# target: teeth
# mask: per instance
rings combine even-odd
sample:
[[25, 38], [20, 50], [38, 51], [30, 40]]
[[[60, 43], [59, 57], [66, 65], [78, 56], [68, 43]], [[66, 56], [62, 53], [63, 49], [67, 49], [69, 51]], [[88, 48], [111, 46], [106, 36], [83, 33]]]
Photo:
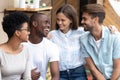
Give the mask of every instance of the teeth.
[[44, 29], [44, 31], [49, 31], [51, 29]]

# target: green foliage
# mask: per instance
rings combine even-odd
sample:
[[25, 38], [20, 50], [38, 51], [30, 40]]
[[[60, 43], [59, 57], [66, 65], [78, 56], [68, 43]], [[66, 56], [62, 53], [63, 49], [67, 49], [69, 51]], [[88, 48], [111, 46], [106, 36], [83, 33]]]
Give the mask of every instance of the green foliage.
[[33, 3], [33, 0], [30, 0], [30, 3]]

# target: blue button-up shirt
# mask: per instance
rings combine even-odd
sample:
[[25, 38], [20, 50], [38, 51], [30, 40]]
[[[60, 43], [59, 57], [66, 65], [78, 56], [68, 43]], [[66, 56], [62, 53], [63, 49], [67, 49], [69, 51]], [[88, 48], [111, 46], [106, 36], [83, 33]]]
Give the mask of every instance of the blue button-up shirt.
[[81, 36], [80, 40], [82, 44], [82, 49], [81, 49], [85, 57], [91, 57], [93, 60], [95, 64], [99, 70], [106, 78], [107, 79], [109, 79], [111, 77], [113, 69], [113, 60], [119, 58], [120, 58], [120, 36], [117, 34], [111, 34], [111, 33], [107, 27], [102, 27], [102, 36], [100, 46], [97, 52], [95, 49], [96, 48], [96, 44], [95, 44], [93, 36], [89, 33], [84, 34], [86, 35]]
[[71, 69], [75, 68], [84, 64], [84, 59], [81, 53], [80, 48], [80, 44], [79, 39], [81, 35], [84, 31], [83, 28], [79, 28], [78, 30], [70, 30], [65, 34], [63, 33], [59, 30], [54, 30], [49, 33], [52, 37], [50, 40], [56, 44], [58, 45], [60, 53], [60, 59], [59, 63], [60, 71], [67, 70], [67, 69]]

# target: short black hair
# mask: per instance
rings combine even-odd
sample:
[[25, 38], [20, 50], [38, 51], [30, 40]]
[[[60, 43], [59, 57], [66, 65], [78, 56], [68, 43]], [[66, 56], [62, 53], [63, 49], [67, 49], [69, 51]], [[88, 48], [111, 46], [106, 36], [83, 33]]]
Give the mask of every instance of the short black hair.
[[28, 15], [22, 12], [13, 12], [9, 14], [4, 16], [3, 19], [2, 25], [3, 27], [4, 32], [6, 32], [8, 36], [8, 38], [11, 38], [16, 30], [20, 29], [21, 28], [23, 23], [27, 22], [28, 24], [29, 20], [29, 17], [27, 16]]
[[30, 29], [32, 27], [32, 23], [33, 21], [37, 21], [38, 19], [41, 15], [46, 15], [43, 13], [35, 13], [31, 15], [30, 18], [30, 22], [29, 20]]

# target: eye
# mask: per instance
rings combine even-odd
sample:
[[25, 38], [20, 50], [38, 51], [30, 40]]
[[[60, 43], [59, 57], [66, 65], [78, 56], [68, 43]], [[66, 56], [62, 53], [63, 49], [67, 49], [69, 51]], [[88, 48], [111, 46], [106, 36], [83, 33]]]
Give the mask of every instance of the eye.
[[63, 22], [66, 20], [62, 19], [62, 23]]

